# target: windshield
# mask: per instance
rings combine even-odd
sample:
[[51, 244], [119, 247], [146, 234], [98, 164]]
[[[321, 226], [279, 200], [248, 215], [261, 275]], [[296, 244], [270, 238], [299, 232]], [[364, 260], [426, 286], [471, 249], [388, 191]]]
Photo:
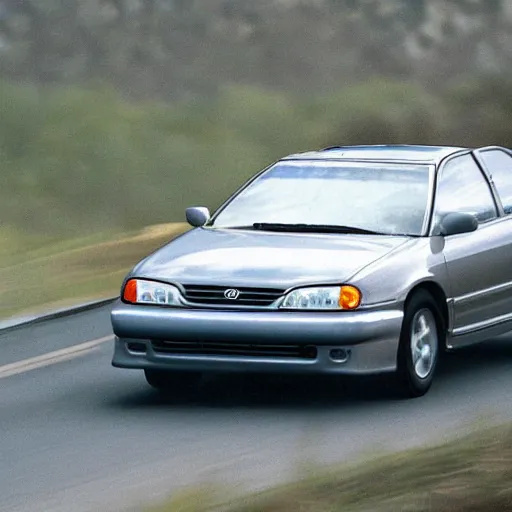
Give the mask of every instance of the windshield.
[[430, 181], [430, 166], [413, 164], [356, 163], [316, 161], [290, 161], [277, 163], [245, 188], [215, 216], [212, 226], [220, 228], [251, 228], [260, 223], [336, 225], [351, 227], [388, 234], [420, 235], [427, 209]]

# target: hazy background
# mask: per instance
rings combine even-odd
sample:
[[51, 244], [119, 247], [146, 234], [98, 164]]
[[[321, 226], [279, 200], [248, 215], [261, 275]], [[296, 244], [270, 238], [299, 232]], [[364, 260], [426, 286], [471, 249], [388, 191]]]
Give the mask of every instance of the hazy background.
[[[13, 283], [23, 270], [12, 266], [24, 262], [35, 273], [31, 259], [62, 253], [61, 248], [82, 247], [78, 240], [111, 237], [155, 223], [183, 222], [185, 206], [201, 203], [213, 208], [247, 178], [282, 154], [335, 144], [384, 143], [500, 144], [512, 147], [512, 0], [45, 0], [0, 0], [0, 269], [4, 295], [7, 290], [34, 298], [34, 283]], [[136, 252], [110, 275], [110, 290], [140, 253]], [[75, 295], [71, 273], [66, 288], [54, 298]], [[72, 268], [77, 271], [90, 265], [90, 257]], [[61, 262], [48, 273], [60, 273], [66, 265]], [[120, 253], [115, 250], [109, 253], [110, 260]], [[102, 259], [94, 268], [106, 268]], [[94, 285], [86, 294], [95, 295]]]

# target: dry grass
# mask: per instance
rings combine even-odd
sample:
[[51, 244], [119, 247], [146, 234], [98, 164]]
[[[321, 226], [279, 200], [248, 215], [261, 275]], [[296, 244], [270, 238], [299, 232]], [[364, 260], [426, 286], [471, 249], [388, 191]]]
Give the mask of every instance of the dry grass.
[[195, 492], [189, 490], [176, 496], [168, 503], [150, 510], [154, 512], [201, 512], [212, 511], [235, 512], [339, 512], [492, 512], [512, 510], [512, 427], [500, 427], [473, 434], [466, 438], [441, 445], [387, 456], [356, 467], [319, 470], [297, 482], [255, 495], [234, 499], [227, 503], [225, 490], [214, 491], [210, 488], [200, 489]]
[[90, 239], [78, 238], [73, 240], [44, 242], [20, 238], [14, 240], [7, 235], [2, 237], [4, 242], [0, 247], [0, 319], [5, 319], [14, 315], [29, 314], [93, 300], [112, 297], [118, 294], [122, 279], [129, 269], [142, 258], [187, 229], [187, 224], [173, 223], [149, 227], [140, 232], [114, 235], [110, 234], [96, 235]]

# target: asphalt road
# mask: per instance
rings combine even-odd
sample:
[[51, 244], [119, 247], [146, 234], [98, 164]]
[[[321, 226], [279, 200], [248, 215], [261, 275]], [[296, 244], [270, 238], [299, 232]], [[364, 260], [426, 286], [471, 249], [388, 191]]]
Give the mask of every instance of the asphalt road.
[[78, 512], [121, 509], [160, 499], [184, 485], [207, 481], [228, 482], [238, 488], [256, 489], [293, 476], [305, 461], [336, 462], [417, 445], [464, 433], [466, 426], [512, 418], [512, 336], [507, 336], [450, 356], [443, 364], [429, 395], [417, 400], [396, 400], [379, 380], [255, 379], [240, 377], [222, 377], [206, 380], [198, 389], [185, 396], [179, 391], [163, 399], [146, 385], [142, 373], [111, 368], [112, 342], [108, 307], [97, 310], [17, 330], [0, 335], [0, 511], [22, 511]]

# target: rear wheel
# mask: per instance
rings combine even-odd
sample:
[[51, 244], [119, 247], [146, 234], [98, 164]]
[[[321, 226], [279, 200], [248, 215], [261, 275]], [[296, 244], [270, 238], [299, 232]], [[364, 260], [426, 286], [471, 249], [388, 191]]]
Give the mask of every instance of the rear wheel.
[[444, 347], [445, 330], [439, 308], [431, 295], [423, 290], [417, 290], [406, 305], [397, 358], [397, 368], [396, 377], [400, 394], [410, 398], [422, 396], [430, 389], [436, 370], [440, 350]]
[[152, 387], [158, 390], [164, 391], [177, 390], [181, 391], [185, 388], [190, 388], [198, 384], [202, 376], [200, 372], [179, 372], [163, 370], [146, 369], [144, 372], [147, 383]]

